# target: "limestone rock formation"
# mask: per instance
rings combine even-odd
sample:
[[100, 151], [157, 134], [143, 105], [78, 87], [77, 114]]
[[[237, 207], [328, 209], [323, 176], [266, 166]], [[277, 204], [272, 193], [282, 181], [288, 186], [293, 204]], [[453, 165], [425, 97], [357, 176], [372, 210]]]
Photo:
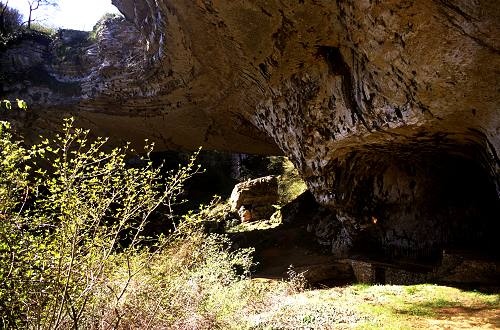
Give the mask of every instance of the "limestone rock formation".
[[76, 114], [82, 123], [98, 129], [101, 134], [137, 141], [147, 137], [158, 142], [160, 148], [193, 148], [198, 145], [238, 152], [269, 154], [285, 153], [294, 162], [318, 202], [333, 211], [332, 221], [341, 224], [340, 239], [352, 242], [352, 247], [397, 257], [431, 258], [445, 246], [471, 247], [498, 252], [499, 244], [495, 236], [499, 229], [500, 207], [500, 103], [500, 3], [496, 1], [400, 0], [378, 1], [364, 0], [236, 1], [112, 0], [126, 18], [105, 21], [97, 31], [95, 41], [73, 42], [79, 37], [65, 37], [63, 31], [55, 41], [24, 39], [14, 40], [1, 51], [2, 96], [25, 98], [32, 106], [32, 112], [19, 120], [29, 127], [52, 128], [58, 117], [68, 113]]
[[231, 193], [230, 202], [232, 210], [237, 211], [240, 216], [242, 222], [254, 221], [264, 219], [269, 219], [274, 212], [273, 205], [278, 202], [278, 181], [276, 177], [272, 176], [268, 176], [243, 182], [236, 185]]

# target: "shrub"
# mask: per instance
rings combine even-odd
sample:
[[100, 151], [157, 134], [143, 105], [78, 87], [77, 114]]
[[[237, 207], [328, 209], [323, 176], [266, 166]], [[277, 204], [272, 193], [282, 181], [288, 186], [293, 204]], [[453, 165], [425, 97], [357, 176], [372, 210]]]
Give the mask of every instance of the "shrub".
[[[126, 270], [127, 279], [120, 288], [115, 287], [116, 303], [120, 303], [131, 281], [155, 254], [160, 253], [168, 239], [155, 240], [144, 236], [144, 229], [151, 215], [163, 204], [168, 209], [177, 202], [177, 197], [182, 191], [184, 182], [200, 169], [194, 165], [194, 155], [188, 165], [171, 172], [163, 179], [160, 174], [160, 168], [155, 168], [147, 157], [142, 157], [143, 165], [139, 168], [127, 166], [126, 155], [132, 151], [128, 145], [106, 151], [106, 139], [89, 140], [89, 131], [73, 128], [73, 120], [66, 120], [62, 134], [51, 140], [46, 140], [29, 150], [23, 147], [20, 142], [12, 142], [9, 125], [5, 123], [1, 126], [0, 144], [2, 160], [0, 170], [0, 234], [2, 238], [0, 245], [0, 315], [3, 327], [29, 327], [43, 328], [74, 327], [89, 319], [96, 293], [106, 287], [109, 275], [117, 268]], [[140, 267], [132, 268], [131, 260], [147, 252], [147, 258]], [[145, 149], [147, 156], [153, 147], [150, 143]]]
[[[95, 310], [96, 315], [106, 315], [102, 320], [109, 324], [121, 318], [122, 328], [172, 328], [183, 329], [228, 328], [230, 324], [240, 323], [240, 313], [250, 298], [249, 294], [252, 283], [248, 280], [249, 270], [252, 264], [250, 249], [233, 251], [227, 236], [214, 234], [204, 235], [198, 226], [196, 230], [190, 230], [188, 235], [182, 235], [170, 243], [164, 252], [155, 256], [141, 274], [130, 282], [130, 289], [121, 304], [116, 304], [105, 290], [101, 295], [100, 309]], [[119, 288], [127, 279], [127, 272], [122, 268], [115, 268], [111, 283]], [[132, 263], [143, 264], [143, 259], [139, 255]]]
[[31, 24], [30, 30], [34, 31], [39, 32], [46, 35], [51, 36], [53, 37], [57, 32], [57, 28], [38, 23], [37, 24], [36, 22]]
[[[154, 167], [148, 156], [154, 146], [147, 144], [144, 155], [131, 166], [125, 160], [133, 152], [128, 145], [112, 149], [106, 147], [106, 139], [100, 138], [90, 141], [89, 131], [73, 127], [73, 120], [66, 119], [61, 134], [29, 149], [13, 139], [9, 123], [0, 124], [0, 328], [55, 329], [120, 329], [143, 328], [202, 329], [216, 328], [235, 329], [252, 328], [258, 317], [272, 306], [280, 306], [285, 296], [305, 290], [303, 275], [290, 271], [290, 282], [264, 283], [250, 279], [253, 249], [234, 249], [226, 234], [207, 234], [207, 224], [222, 223], [228, 218], [229, 207], [216, 197], [211, 204], [180, 217], [172, 215], [172, 206], [179, 202], [177, 198], [182, 192], [184, 182], [200, 169], [194, 164], [196, 152], [188, 164], [161, 176], [161, 167]], [[172, 228], [168, 234], [147, 237], [144, 230], [151, 216], [162, 208]], [[12, 110], [10, 102], [2, 102], [1, 107]], [[16, 107], [26, 110], [26, 104], [19, 100]]]

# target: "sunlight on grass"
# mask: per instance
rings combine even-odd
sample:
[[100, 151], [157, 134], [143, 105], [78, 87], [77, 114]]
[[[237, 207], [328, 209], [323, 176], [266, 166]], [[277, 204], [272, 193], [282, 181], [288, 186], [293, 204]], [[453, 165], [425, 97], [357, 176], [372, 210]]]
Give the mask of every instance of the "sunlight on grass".
[[279, 204], [284, 205], [290, 202], [307, 190], [307, 186], [300, 176], [297, 170], [289, 159], [285, 157], [283, 164], [284, 173], [279, 177]]
[[259, 221], [245, 222], [237, 225], [237, 226], [232, 227], [227, 230], [228, 233], [247, 232], [249, 232], [257, 230], [266, 230], [274, 228], [280, 225], [282, 223], [281, 222], [270, 220], [261, 220]]
[[400, 329], [426, 327], [426, 320], [440, 318], [441, 309], [458, 308], [463, 311], [495, 310], [499, 308], [499, 294], [486, 294], [477, 292], [463, 291], [456, 288], [427, 284], [408, 286], [388, 286], [377, 285], [373, 286], [359, 285], [354, 285], [350, 288], [354, 294], [358, 296], [358, 310], [371, 316], [370, 321], [359, 325], [359, 329]]

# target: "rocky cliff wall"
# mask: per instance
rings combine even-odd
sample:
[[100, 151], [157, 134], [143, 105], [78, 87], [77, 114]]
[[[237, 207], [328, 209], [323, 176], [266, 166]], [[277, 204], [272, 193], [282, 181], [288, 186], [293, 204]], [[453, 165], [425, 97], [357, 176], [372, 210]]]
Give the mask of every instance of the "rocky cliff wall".
[[[75, 113], [81, 121], [105, 134], [136, 141], [148, 138], [156, 140], [162, 149], [191, 148], [201, 144], [211, 148], [250, 153], [287, 154], [298, 168], [318, 202], [334, 211], [333, 218], [341, 224], [331, 234], [334, 252], [340, 255], [359, 246], [370, 250], [413, 251], [416, 256], [451, 245], [498, 247], [492, 233], [498, 229], [500, 182], [500, 116], [499, 112], [500, 54], [500, 5], [494, 0], [468, 1], [427, 0], [373, 1], [369, 0], [231, 1], [113, 0], [126, 18], [104, 22], [94, 42], [73, 43], [62, 35], [52, 43], [23, 40], [1, 52], [2, 74], [9, 77], [1, 86], [4, 95], [24, 97], [34, 109], [25, 121], [34, 127], [50, 127], [61, 114]], [[71, 56], [58, 53], [58, 49], [70, 52]]]

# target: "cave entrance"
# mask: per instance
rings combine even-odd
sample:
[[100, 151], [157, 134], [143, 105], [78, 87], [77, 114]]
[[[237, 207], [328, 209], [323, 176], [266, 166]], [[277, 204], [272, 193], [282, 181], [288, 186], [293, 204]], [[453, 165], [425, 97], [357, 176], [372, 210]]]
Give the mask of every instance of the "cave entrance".
[[357, 252], [376, 255], [387, 261], [408, 260], [419, 262], [432, 262], [440, 259], [444, 251], [458, 251], [498, 259], [500, 244], [497, 235], [500, 228], [500, 204], [494, 179], [489, 169], [470, 148], [468, 152], [432, 151], [394, 153], [374, 152], [356, 157], [357, 161], [365, 160], [362, 166], [367, 169], [366, 159], [371, 164], [362, 179], [357, 178], [353, 183], [359, 215], [365, 222], [365, 227], [358, 241]]

